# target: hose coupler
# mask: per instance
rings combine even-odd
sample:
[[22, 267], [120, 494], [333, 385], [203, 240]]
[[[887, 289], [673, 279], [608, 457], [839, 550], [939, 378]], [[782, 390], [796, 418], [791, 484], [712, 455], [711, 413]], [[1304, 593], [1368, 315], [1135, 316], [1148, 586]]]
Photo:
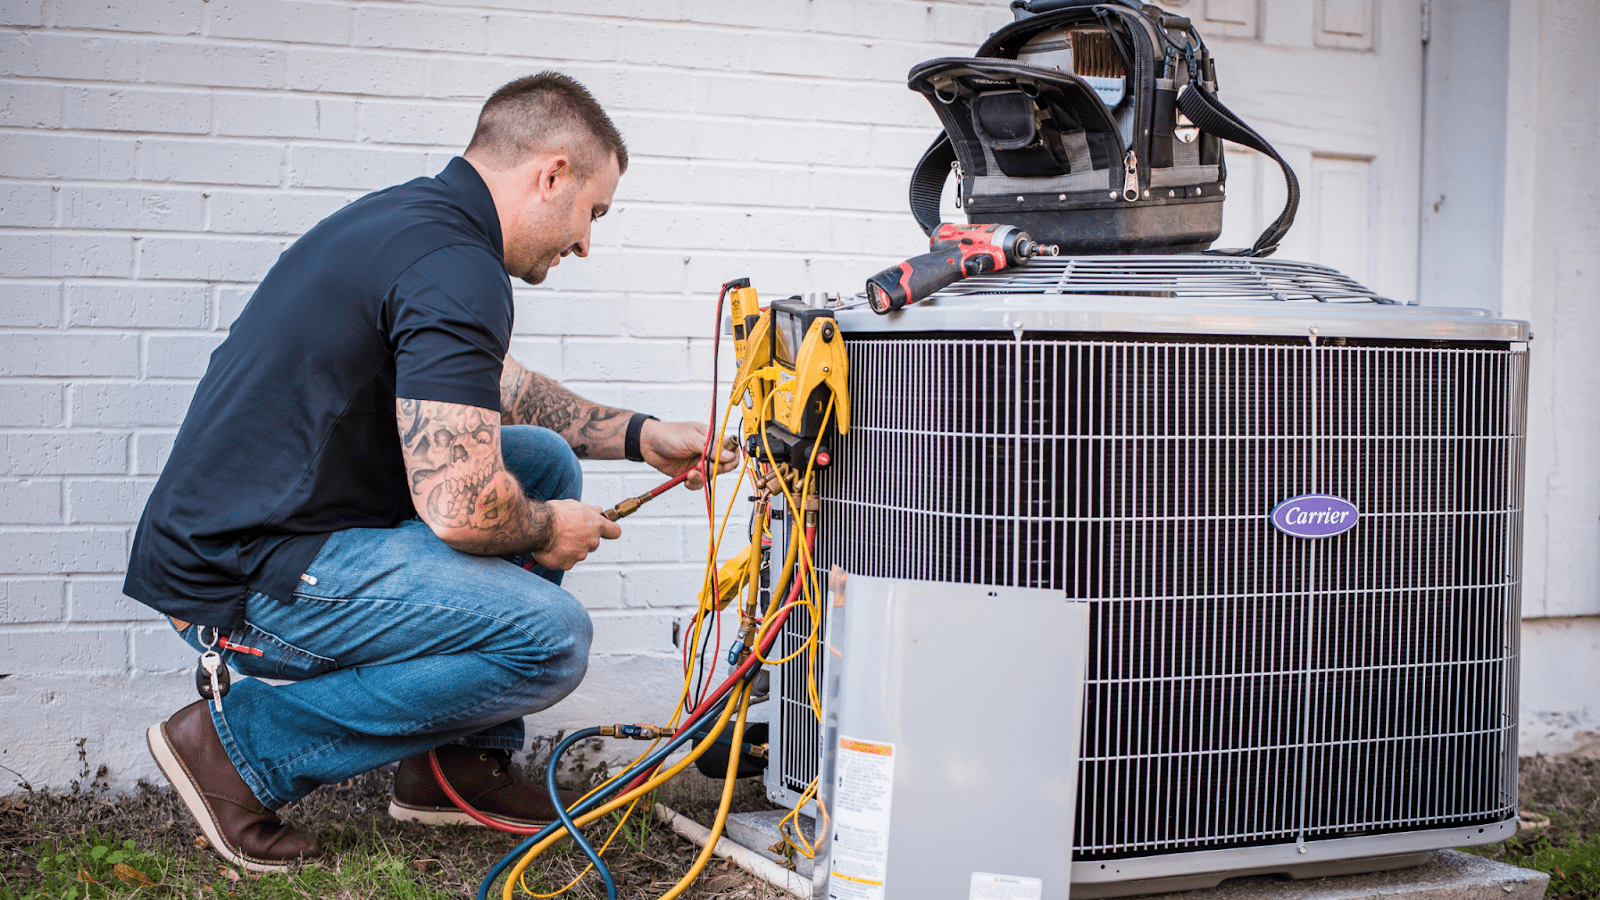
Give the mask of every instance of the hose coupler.
[[646, 494], [626, 499], [604, 512], [603, 515], [607, 520], [616, 521], [633, 513], [652, 497], [647, 492]]
[[650, 724], [637, 723], [639, 724], [624, 724], [604, 725], [599, 727], [600, 735], [608, 737], [627, 738], [637, 740], [654, 740], [661, 737], [670, 736], [671, 732]]

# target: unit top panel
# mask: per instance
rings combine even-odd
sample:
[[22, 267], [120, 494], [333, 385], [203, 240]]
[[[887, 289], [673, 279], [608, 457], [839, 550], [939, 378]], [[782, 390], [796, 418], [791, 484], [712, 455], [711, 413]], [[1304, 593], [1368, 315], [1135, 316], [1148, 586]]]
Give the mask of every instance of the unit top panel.
[[1485, 310], [1397, 304], [1329, 267], [1293, 261], [1196, 254], [1173, 256], [1040, 257], [1016, 269], [964, 279], [899, 312], [880, 317], [863, 306], [838, 311], [839, 327], [847, 334], [944, 331], [1192, 333], [1234, 335], [1308, 335], [1433, 340], [1527, 341], [1529, 336], [1526, 322], [1497, 318]]

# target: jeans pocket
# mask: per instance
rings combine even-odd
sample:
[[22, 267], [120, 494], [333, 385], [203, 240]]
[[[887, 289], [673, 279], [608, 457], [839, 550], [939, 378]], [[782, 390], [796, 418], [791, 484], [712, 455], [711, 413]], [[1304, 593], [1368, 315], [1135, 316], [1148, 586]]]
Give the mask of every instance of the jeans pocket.
[[337, 669], [337, 661], [303, 650], [246, 621], [229, 635], [229, 643], [241, 649], [229, 649], [225, 656], [227, 664], [236, 671], [245, 676], [294, 680], [303, 680]]

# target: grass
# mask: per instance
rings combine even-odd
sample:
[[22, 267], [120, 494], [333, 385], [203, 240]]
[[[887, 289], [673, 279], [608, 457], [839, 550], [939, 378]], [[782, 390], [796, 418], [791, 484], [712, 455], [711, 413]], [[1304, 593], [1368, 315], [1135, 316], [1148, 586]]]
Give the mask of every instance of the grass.
[[[169, 789], [147, 786], [128, 796], [111, 796], [97, 777], [67, 791], [22, 790], [0, 799], [0, 900], [90, 900], [131, 898], [305, 900], [429, 900], [475, 896], [479, 878], [520, 839], [467, 826], [433, 828], [392, 821], [386, 814], [390, 774], [380, 771], [316, 791], [286, 812], [286, 818], [320, 833], [329, 852], [321, 865], [256, 878], [221, 863], [197, 838], [198, 829]], [[1600, 760], [1535, 758], [1521, 760], [1520, 808], [1547, 816], [1550, 823], [1499, 844], [1467, 849], [1480, 855], [1549, 873], [1547, 900], [1600, 900]], [[644, 812], [643, 803], [606, 853], [624, 900], [657, 898], [686, 871], [699, 849]], [[684, 896], [685, 900], [778, 900], [785, 895], [716, 860]], [[721, 784], [691, 771], [662, 789], [662, 803], [709, 825]], [[563, 844], [529, 868], [528, 885], [542, 894], [558, 890], [585, 868], [586, 860], [569, 844]], [[735, 799], [735, 810], [765, 807], [760, 783], [745, 778]], [[605, 896], [595, 875], [589, 874], [563, 900], [589, 900]], [[599, 847], [615, 820], [586, 833]]]
[[1531, 757], [1519, 761], [1519, 808], [1540, 823], [1501, 843], [1462, 849], [1488, 858], [1547, 873], [1550, 877], [1545, 900], [1600, 900], [1600, 759]]
[[138, 850], [132, 838], [120, 841], [95, 833], [65, 844], [42, 844], [38, 846], [36, 867], [39, 877], [37, 884], [23, 893], [6, 886], [0, 886], [0, 900], [98, 900], [124, 893], [123, 886], [135, 891], [160, 888], [160, 884], [150, 873], [164, 874], [165, 864], [147, 852]]
[[1587, 839], [1559, 846], [1544, 838], [1530, 848], [1526, 856], [1513, 855], [1509, 858], [1517, 864], [1549, 873], [1552, 878], [1547, 893], [1548, 897], [1593, 900], [1600, 897], [1600, 836], [1592, 836]]
[[132, 838], [119, 840], [91, 829], [75, 839], [42, 843], [36, 847], [36, 868], [33, 877], [15, 879], [28, 887], [0, 886], [0, 900], [108, 900], [176, 896], [243, 897], [276, 900], [321, 900], [325, 898], [383, 898], [387, 900], [441, 900], [455, 895], [417, 882], [415, 868], [383, 847], [352, 846], [340, 853], [333, 867], [305, 867], [289, 874], [251, 875], [213, 861], [191, 859], [168, 852], [141, 850]]
[[[169, 789], [147, 785], [129, 795], [113, 796], [95, 779], [70, 791], [22, 790], [0, 799], [0, 900], [100, 900], [104, 898], [165, 898], [203, 900], [427, 900], [474, 897], [483, 874], [522, 839], [470, 826], [431, 827], [393, 821], [387, 814], [390, 773], [377, 770], [340, 785], [322, 787], [284, 812], [286, 819], [320, 834], [327, 852], [322, 862], [285, 873], [253, 877], [225, 864], [209, 851], [190, 817]], [[676, 834], [641, 804], [605, 854], [624, 900], [657, 898], [685, 872], [700, 849]], [[717, 859], [683, 896], [685, 900], [778, 900], [784, 895]], [[588, 861], [569, 843], [562, 843], [528, 869], [527, 885], [542, 894], [557, 891], [582, 872]], [[692, 771], [661, 790], [661, 800], [683, 813], [709, 822], [720, 786]], [[596, 900], [606, 895], [592, 872], [563, 896], [563, 900]], [[752, 808], [764, 799], [759, 783], [748, 779], [740, 785], [735, 808]], [[597, 848], [617, 822], [609, 818], [584, 831]]]
[[1553, 834], [1542, 833], [1547, 829], [1523, 832], [1501, 844], [1467, 849], [1474, 853], [1514, 865], [1543, 872], [1551, 876], [1545, 900], [1600, 900], [1600, 833], [1581, 833], [1561, 826], [1569, 819], [1560, 815], [1552, 817]]

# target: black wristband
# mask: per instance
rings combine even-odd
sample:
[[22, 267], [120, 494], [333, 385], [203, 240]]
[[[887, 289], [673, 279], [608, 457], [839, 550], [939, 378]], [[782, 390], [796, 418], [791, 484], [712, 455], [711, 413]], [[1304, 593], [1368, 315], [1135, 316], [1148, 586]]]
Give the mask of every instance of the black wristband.
[[634, 413], [628, 423], [625, 434], [624, 445], [624, 455], [627, 460], [638, 462], [643, 462], [644, 458], [641, 451], [640, 440], [643, 424], [647, 420], [656, 420], [656, 417], [641, 413]]

